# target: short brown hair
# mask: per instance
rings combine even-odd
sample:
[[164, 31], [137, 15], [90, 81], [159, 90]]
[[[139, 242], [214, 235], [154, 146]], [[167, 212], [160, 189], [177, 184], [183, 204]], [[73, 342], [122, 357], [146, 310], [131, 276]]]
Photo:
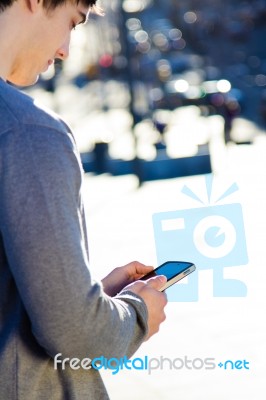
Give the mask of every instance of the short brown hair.
[[[69, 1], [72, 1], [78, 3], [76, 4], [80, 3], [84, 4], [84, 5], [92, 8], [96, 3], [97, 0], [43, 0], [43, 6], [47, 9], [54, 9], [59, 6]], [[11, 6], [17, 0], [0, 0], [0, 12]]]

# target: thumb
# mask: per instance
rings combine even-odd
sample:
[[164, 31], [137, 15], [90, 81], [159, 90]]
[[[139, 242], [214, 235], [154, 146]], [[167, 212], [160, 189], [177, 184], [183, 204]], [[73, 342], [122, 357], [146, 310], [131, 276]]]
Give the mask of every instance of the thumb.
[[160, 275], [155, 277], [154, 277], [147, 280], [147, 285], [157, 290], [160, 290], [167, 281], [167, 279], [164, 275]]

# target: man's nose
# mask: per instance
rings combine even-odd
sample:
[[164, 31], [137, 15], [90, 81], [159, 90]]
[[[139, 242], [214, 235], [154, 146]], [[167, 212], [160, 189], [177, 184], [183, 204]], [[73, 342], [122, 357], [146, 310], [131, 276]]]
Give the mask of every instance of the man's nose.
[[57, 50], [56, 54], [56, 58], [63, 60], [67, 59], [67, 58], [69, 55], [70, 38], [70, 35], [61, 47]]

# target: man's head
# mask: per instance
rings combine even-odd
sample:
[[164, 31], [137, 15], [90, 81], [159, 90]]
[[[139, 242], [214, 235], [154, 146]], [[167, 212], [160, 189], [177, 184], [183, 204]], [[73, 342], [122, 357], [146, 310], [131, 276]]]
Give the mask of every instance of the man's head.
[[40, 73], [46, 71], [56, 58], [63, 60], [68, 57], [71, 31], [78, 25], [86, 22], [90, 10], [95, 6], [96, 0], [0, 0], [0, 53], [1, 57], [0, 76], [5, 79], [17, 85], [26, 86], [35, 83]]

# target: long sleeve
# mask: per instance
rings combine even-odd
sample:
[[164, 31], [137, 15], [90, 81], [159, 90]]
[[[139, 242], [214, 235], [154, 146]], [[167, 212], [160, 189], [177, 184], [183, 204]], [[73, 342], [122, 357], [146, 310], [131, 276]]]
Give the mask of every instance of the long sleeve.
[[101, 284], [92, 280], [90, 275], [82, 201], [80, 192], [82, 180], [80, 163], [71, 134], [43, 125], [38, 126], [26, 123], [1, 136], [1, 146], [6, 149], [1, 155], [1, 205], [0, 214], [2, 235], [9, 265], [22, 301], [30, 320], [33, 334], [38, 342], [51, 357], [60, 352], [64, 357], [93, 358], [103, 355], [107, 357], [121, 357], [125, 355], [131, 356], [140, 345], [146, 332], [147, 309], [142, 300], [131, 293], [112, 299], [103, 292]]

